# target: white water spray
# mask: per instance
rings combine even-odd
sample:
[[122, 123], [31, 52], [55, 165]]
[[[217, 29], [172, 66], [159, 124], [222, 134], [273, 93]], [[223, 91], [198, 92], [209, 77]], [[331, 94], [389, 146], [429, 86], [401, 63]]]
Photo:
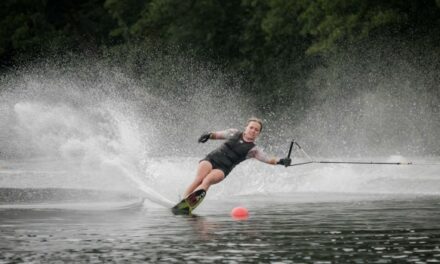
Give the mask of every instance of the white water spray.
[[[73, 68], [75, 74], [64, 69], [37, 70], [3, 78], [0, 88], [0, 150], [0, 187], [35, 188], [87, 188], [103, 190], [121, 190], [136, 193], [164, 206], [169, 206], [178, 199], [195, 175], [198, 160], [222, 142], [215, 141], [199, 145], [196, 140], [201, 132], [231, 128], [242, 128], [246, 119], [253, 115], [268, 117], [263, 136], [258, 143], [269, 153], [280, 157], [287, 154], [288, 144], [292, 138], [298, 139], [313, 157], [324, 154], [352, 155], [358, 158], [374, 149], [365, 133], [352, 122], [363, 116], [362, 125], [367, 125], [376, 131], [383, 129], [389, 136], [394, 127], [385, 127], [390, 115], [377, 119], [382, 126], [375, 127], [374, 117], [387, 109], [386, 100], [378, 95], [367, 94], [352, 98], [344, 107], [343, 100], [334, 105], [329, 101], [312, 108], [301, 124], [279, 121], [276, 117], [287, 113], [260, 113], [253, 108], [252, 100], [242, 98], [239, 93], [230, 89], [221, 77], [215, 79], [210, 71], [173, 71], [177, 76], [166, 76], [166, 81], [152, 75], [143, 84], [112, 68], [97, 65], [86, 68], [91, 72], [98, 73], [91, 78], [83, 67]], [[434, 167], [421, 168], [409, 167], [402, 168], [377, 166], [309, 165], [299, 168], [286, 168], [279, 166], [272, 166], [254, 161], [247, 161], [235, 168], [225, 181], [213, 187], [207, 197], [226, 197], [230, 195], [265, 194], [299, 192], [397, 193], [410, 194], [440, 194], [439, 170]], [[389, 155], [404, 154], [394, 150], [396, 140], [386, 145]], [[368, 160], [388, 159], [380, 148], [381, 156], [368, 156]], [[169, 84], [154, 94], [154, 84]], [[354, 138], [365, 136], [356, 146], [350, 145]], [[358, 156], [354, 155], [361, 145], [367, 147]], [[352, 113], [348, 110], [362, 106], [358, 112]], [[414, 153], [424, 153], [422, 147], [416, 149]], [[435, 123], [431, 127], [422, 123], [425, 129], [435, 128]], [[300, 153], [293, 153], [296, 159], [301, 158]], [[399, 122], [394, 131], [403, 128]], [[342, 115], [340, 109], [347, 109], [347, 113]], [[406, 144], [402, 147], [396, 150], [408, 149]], [[265, 138], [274, 143], [269, 146]], [[415, 130], [411, 130], [410, 135], [416, 135]], [[424, 156], [414, 158], [426, 160]]]

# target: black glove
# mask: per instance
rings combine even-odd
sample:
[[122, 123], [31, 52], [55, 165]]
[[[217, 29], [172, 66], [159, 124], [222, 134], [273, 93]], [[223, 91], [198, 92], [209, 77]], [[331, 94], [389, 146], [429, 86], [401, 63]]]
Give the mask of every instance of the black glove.
[[200, 143], [204, 143], [208, 141], [210, 139], [211, 133], [207, 132], [205, 132], [199, 137], [198, 142]]
[[282, 158], [284, 159], [280, 159], [277, 163], [277, 164], [284, 165], [286, 167], [290, 166], [291, 164], [291, 159], [289, 158]]

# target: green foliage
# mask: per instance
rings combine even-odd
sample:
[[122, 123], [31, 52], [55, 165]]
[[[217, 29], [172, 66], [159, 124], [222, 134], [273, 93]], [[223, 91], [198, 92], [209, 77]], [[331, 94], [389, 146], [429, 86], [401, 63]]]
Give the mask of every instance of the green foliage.
[[385, 2], [377, 1], [347, 0], [326, 1], [322, 0], [310, 1], [306, 9], [300, 16], [300, 20], [303, 24], [302, 34], [314, 36], [315, 42], [305, 51], [309, 54], [321, 53], [336, 50], [338, 46], [337, 44], [345, 41], [354, 42], [368, 38], [370, 32], [383, 27], [406, 22], [406, 16]]
[[154, 50], [161, 46], [165, 55], [167, 49], [217, 65], [230, 72], [241, 74], [245, 82], [244, 88], [247, 92], [258, 95], [265, 102], [280, 102], [284, 98], [295, 100], [309, 96], [304, 84], [308, 74], [320, 63], [320, 59], [366, 41], [373, 41], [377, 36], [386, 35], [392, 37], [396, 35], [411, 37], [423, 36], [434, 50], [438, 50], [438, 40], [440, 33], [440, 0], [401, 1], [397, 0], [384, 1], [340, 0], [192, 0], [184, 1], [172, 0], [4, 0], [0, 2], [0, 67], [14, 65], [20, 59], [30, 60], [48, 52], [59, 53], [89, 49], [98, 54], [112, 50], [112, 56], [117, 56], [116, 51], [122, 57], [136, 46]]
[[51, 25], [45, 21], [43, 12], [45, 1], [40, 1], [34, 5], [30, 5], [32, 1], [20, 0], [22, 1], [6, 1], [2, 2], [1, 6], [0, 37], [0, 57], [9, 56], [18, 52], [31, 52], [35, 46], [38, 46], [48, 39], [54, 39], [56, 34], [52, 25]]
[[96, 47], [109, 43], [108, 32], [113, 26], [114, 22], [104, 9], [100, 0], [94, 0], [90, 1], [84, 0], [78, 1], [62, 0], [58, 1], [42, 0], [35, 1], [29, 0], [4, 0], [0, 5], [0, 53], [1, 65], [13, 63], [16, 59], [27, 60], [47, 52], [55, 53], [70, 50], [79, 50], [83, 48]]
[[296, 1], [280, 0], [191, 0], [187, 1], [169, 0], [80, 0], [76, 1], [66, 0], [55, 1], [47, 0], [4, 0], [0, 5], [0, 58], [14, 58], [17, 53], [34, 54], [39, 51], [56, 47], [68, 49], [74, 47], [88, 45], [97, 46], [123, 44], [130, 42], [149, 41], [178, 46], [185, 50], [214, 60], [230, 63], [235, 70], [254, 73], [267, 62], [280, 59], [289, 64], [298, 57], [302, 60], [304, 55], [322, 54], [337, 51], [342, 43], [355, 43], [369, 38], [378, 32], [385, 32], [391, 28], [393, 32], [408, 29], [438, 27], [439, 0], [403, 1], [321, 0], [300, 0]]
[[205, 0], [198, 1], [158, 0], [152, 0], [142, 12], [139, 21], [130, 28], [130, 32], [137, 38], [150, 38], [173, 45], [181, 46], [184, 49], [192, 49], [196, 54], [205, 55], [209, 55], [219, 58], [229, 58], [237, 56], [238, 45], [238, 41], [240, 33], [240, 22], [242, 15], [239, 1], [227, 1]]
[[130, 27], [140, 19], [140, 13], [149, 2], [140, 0], [106, 0], [104, 3], [104, 7], [111, 16], [117, 23], [115, 27], [111, 29], [109, 33], [111, 37], [120, 38], [127, 43], [131, 38]]

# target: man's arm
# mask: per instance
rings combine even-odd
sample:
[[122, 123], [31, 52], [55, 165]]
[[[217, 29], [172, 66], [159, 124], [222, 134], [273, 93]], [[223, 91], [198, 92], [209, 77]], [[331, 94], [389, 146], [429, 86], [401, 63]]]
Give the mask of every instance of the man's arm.
[[267, 154], [260, 148], [256, 146], [250, 150], [248, 156], [250, 158], [254, 158], [258, 160], [268, 164], [277, 165], [277, 164], [286, 166], [290, 165], [291, 161], [290, 158], [279, 158], [271, 156], [270, 156]]
[[206, 132], [201, 135], [198, 141], [198, 142], [203, 143], [204, 143], [210, 139], [228, 139], [235, 135], [238, 132], [240, 132], [236, 129], [232, 129], [232, 128], [227, 130], [212, 132]]
[[238, 130], [236, 129], [231, 128], [231, 129], [224, 130], [222, 131], [212, 132], [211, 135], [210, 139], [227, 139], [231, 138], [234, 134], [238, 132]]
[[270, 156], [266, 153], [260, 148], [256, 146], [250, 150], [248, 156], [250, 158], [254, 158], [262, 162], [274, 165], [280, 160], [276, 157]]

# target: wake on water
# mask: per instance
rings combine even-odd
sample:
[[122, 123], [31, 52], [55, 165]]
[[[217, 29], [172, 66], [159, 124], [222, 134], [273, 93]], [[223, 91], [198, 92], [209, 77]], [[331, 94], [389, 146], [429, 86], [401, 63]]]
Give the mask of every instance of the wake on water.
[[[185, 94], [168, 93], [156, 94], [148, 89], [157, 81], [141, 85], [122, 72], [102, 65], [86, 66], [71, 71], [60, 69], [36, 69], [2, 77], [0, 89], [0, 188], [66, 188], [106, 190], [134, 193], [162, 206], [169, 207], [177, 201], [194, 176], [198, 162], [202, 156], [220, 143], [212, 141], [202, 145], [196, 143], [197, 135], [206, 130], [217, 130], [233, 127], [241, 128], [248, 116], [255, 115], [267, 118], [275, 113], [262, 113], [253, 108], [251, 101], [244, 101], [238, 96], [230, 96], [222, 78], [212, 79], [213, 73], [207, 71], [191, 78], [186, 75], [170, 85], [177, 85]], [[314, 164], [288, 168], [267, 165], [251, 160], [241, 164], [220, 184], [212, 187], [208, 197], [218, 198], [231, 195], [267, 194], [301, 192], [316, 193], [330, 192], [345, 193], [378, 193], [436, 195], [440, 194], [439, 166], [335, 165]], [[320, 152], [316, 142], [323, 141], [323, 150], [328, 147], [322, 135], [329, 131], [336, 117], [332, 117], [329, 123], [322, 121], [322, 110], [329, 115], [335, 112], [315, 107], [301, 125], [274, 119], [267, 120], [264, 133], [269, 135], [261, 139], [260, 145], [271, 144], [267, 151], [277, 156], [286, 156], [289, 140], [295, 134], [304, 140], [306, 149], [309, 145], [313, 152]], [[366, 160], [402, 161], [401, 147], [397, 152], [389, 148], [389, 155], [372, 156]], [[412, 161], [438, 163], [440, 158], [417, 152]], [[353, 126], [351, 120], [342, 115], [338, 122], [343, 127]], [[350, 139], [345, 137], [342, 151], [349, 149]], [[374, 115], [364, 112], [362, 116], [367, 116], [369, 126]], [[300, 161], [306, 158], [296, 151], [293, 156]], [[92, 78], [87, 74], [91, 70], [96, 73]], [[377, 111], [373, 101], [370, 110]], [[281, 135], [279, 131], [287, 131], [288, 135]], [[353, 131], [362, 131], [357, 126]], [[345, 153], [338, 153], [341, 159]]]

